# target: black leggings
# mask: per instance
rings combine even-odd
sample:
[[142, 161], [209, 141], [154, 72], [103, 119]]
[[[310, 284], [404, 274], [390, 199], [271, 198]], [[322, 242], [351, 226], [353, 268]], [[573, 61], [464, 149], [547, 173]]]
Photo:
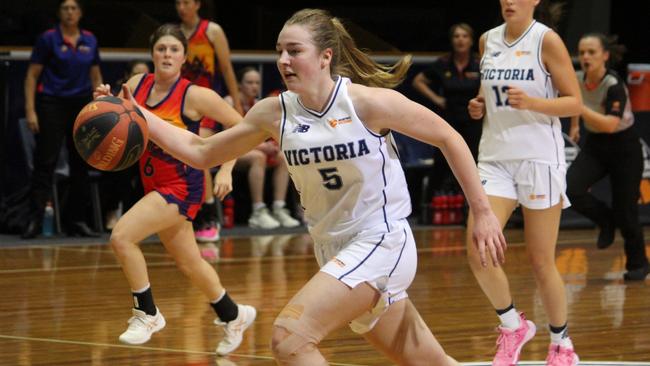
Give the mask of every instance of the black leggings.
[[61, 148], [65, 139], [69, 155], [70, 179], [69, 192], [66, 202], [61, 205], [65, 208], [61, 211], [66, 223], [81, 221], [87, 216], [85, 210], [89, 195], [88, 172], [88, 166], [77, 152], [72, 139], [72, 129], [77, 115], [83, 106], [90, 101], [92, 97], [62, 98], [38, 94], [36, 101], [36, 110], [39, 121], [40, 132], [36, 135], [36, 147], [34, 155], [34, 169], [31, 180], [32, 219], [41, 221], [46, 202], [50, 199], [55, 169]]
[[[633, 126], [624, 131], [612, 134], [604, 134], [590, 133], [586, 136], [584, 146], [567, 172], [567, 194], [571, 202], [573, 209], [590, 219], [600, 226], [613, 221], [620, 230], [624, 240], [624, 246], [626, 257], [626, 269], [633, 270], [645, 266], [648, 262], [645, 252], [645, 246], [642, 228], [639, 222], [638, 209], [639, 190], [643, 167], [643, 156], [638, 134]], [[611, 184], [612, 204], [611, 209], [602, 201], [593, 196], [589, 191], [592, 185], [609, 174]]]

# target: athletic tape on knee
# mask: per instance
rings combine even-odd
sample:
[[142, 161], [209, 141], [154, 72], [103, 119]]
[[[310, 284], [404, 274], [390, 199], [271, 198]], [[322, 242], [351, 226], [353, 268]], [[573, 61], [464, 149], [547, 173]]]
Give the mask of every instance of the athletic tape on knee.
[[274, 322], [274, 326], [284, 327], [290, 334], [276, 346], [278, 355], [295, 355], [299, 349], [310, 343], [317, 345], [327, 334], [325, 328], [319, 320], [310, 317], [304, 314], [304, 306], [296, 304], [288, 304], [280, 313]]

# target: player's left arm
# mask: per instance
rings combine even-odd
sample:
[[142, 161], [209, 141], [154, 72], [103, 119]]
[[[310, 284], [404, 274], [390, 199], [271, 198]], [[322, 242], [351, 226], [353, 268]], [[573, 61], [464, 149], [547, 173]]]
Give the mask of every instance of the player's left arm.
[[229, 94], [233, 99], [233, 106], [239, 113], [243, 115], [243, 110], [239, 96], [238, 84], [234, 72], [232, 65], [229, 44], [226, 36], [221, 26], [211, 21], [206, 32], [215, 50], [218, 61], [218, 65], [223, 76]]
[[[221, 123], [226, 127], [229, 128], [240, 122], [243, 118], [238, 112], [234, 110], [228, 102], [211, 89], [194, 85], [189, 88], [185, 103], [186, 107], [185, 113], [190, 114], [196, 113], [200, 117], [206, 116]], [[223, 199], [228, 192], [232, 191], [232, 171], [236, 163], [236, 159], [224, 162], [221, 166], [215, 178], [214, 183], [213, 191], [219, 199]]]
[[442, 118], [427, 108], [410, 100], [394, 90], [353, 85], [350, 89], [356, 111], [368, 128], [377, 133], [384, 133], [388, 130], [393, 130], [403, 134], [438, 147], [442, 151], [467, 198], [476, 222], [473, 238], [479, 250], [483, 264], [487, 265], [485, 250], [489, 252], [493, 265], [497, 266], [504, 261], [504, 252], [506, 245], [498, 220], [491, 210], [487, 197], [482, 187], [472, 155], [463, 138]]
[[228, 128], [233, 126], [242, 120], [242, 116], [227, 102], [213, 90], [195, 85], [192, 85], [187, 91], [185, 103], [185, 108], [184, 112], [187, 116], [197, 120], [204, 116], [219, 122]]
[[508, 91], [508, 99], [510, 106], [516, 109], [526, 109], [552, 116], [563, 117], [568, 117], [577, 115], [580, 113], [582, 105], [582, 99], [576, 75], [568, 52], [563, 42], [557, 33], [553, 31], [548, 31], [544, 36], [542, 46], [542, 61], [550, 74], [553, 84], [559, 93], [559, 97], [555, 98], [538, 98], [529, 96], [522, 90], [511, 86]]

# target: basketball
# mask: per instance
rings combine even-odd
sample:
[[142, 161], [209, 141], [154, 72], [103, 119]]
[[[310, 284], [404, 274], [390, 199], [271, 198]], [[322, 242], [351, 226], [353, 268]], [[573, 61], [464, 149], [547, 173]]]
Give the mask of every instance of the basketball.
[[78, 152], [87, 163], [97, 169], [105, 171], [117, 171], [125, 169], [138, 161], [148, 143], [148, 130], [146, 121], [142, 113], [131, 101], [112, 96], [105, 96], [94, 100], [86, 105], [78, 114], [74, 124], [73, 133], [74, 144]]

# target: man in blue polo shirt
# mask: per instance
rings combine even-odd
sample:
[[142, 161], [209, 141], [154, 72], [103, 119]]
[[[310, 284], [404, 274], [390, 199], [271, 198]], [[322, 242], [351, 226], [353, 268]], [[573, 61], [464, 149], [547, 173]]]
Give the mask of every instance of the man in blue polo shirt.
[[28, 126], [36, 135], [36, 150], [34, 156], [34, 168], [30, 187], [31, 213], [22, 237], [26, 239], [36, 237], [41, 231], [41, 225], [46, 204], [50, 197], [54, 171], [62, 144], [65, 138], [69, 154], [70, 176], [70, 189], [63, 216], [66, 231], [69, 235], [96, 236], [88, 227], [84, 221], [88, 190], [88, 167], [75, 150], [72, 137], [73, 125], [77, 114], [82, 107], [91, 100], [94, 88], [103, 82], [99, 66], [100, 61], [96, 38], [88, 31], [80, 29], [79, 24], [82, 14], [80, 3], [76, 0], [61, 0], [59, 6], [60, 24], [40, 35], [33, 49], [24, 85], [25, 93], [25, 115]]

